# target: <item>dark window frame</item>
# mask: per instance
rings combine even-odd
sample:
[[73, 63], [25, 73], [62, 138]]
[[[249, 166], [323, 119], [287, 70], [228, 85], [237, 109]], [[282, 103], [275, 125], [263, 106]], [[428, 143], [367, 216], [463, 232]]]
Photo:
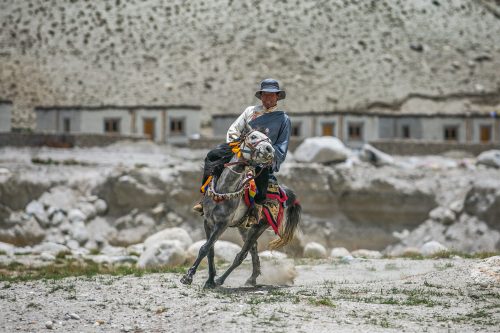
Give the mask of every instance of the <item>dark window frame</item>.
[[349, 141], [363, 141], [364, 135], [364, 123], [362, 122], [349, 122], [347, 126], [348, 138]]
[[104, 118], [104, 133], [109, 134], [120, 134], [121, 130], [121, 118]]
[[69, 117], [63, 117], [63, 132], [66, 133], [70, 133], [71, 131], [71, 118]]
[[458, 141], [459, 137], [459, 126], [457, 125], [445, 125], [443, 128], [443, 137], [444, 141]]
[[411, 126], [406, 124], [401, 126], [401, 138], [406, 139], [412, 138], [411, 137]]
[[301, 137], [302, 135], [302, 123], [300, 122], [296, 122], [298, 123], [293, 123], [291, 126], [290, 136], [295, 137]]
[[186, 118], [184, 117], [173, 117], [169, 119], [169, 132], [171, 136], [182, 136], [186, 135]]

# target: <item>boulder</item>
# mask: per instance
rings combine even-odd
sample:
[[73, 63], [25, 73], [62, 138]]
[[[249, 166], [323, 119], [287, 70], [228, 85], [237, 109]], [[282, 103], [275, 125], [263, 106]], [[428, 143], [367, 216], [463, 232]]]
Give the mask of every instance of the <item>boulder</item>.
[[19, 223], [15, 224], [9, 228], [0, 228], [0, 242], [4, 242], [16, 245], [17, 246], [21, 246], [37, 244], [44, 239], [45, 235], [45, 231], [42, 229], [37, 221], [33, 216], [27, 217], [27, 219], [23, 220]]
[[500, 150], [490, 150], [482, 153], [477, 157], [477, 164], [484, 165], [489, 167], [500, 168]]
[[327, 252], [324, 246], [316, 242], [310, 242], [305, 245], [303, 256], [307, 258], [312, 258], [316, 259], [325, 258], [327, 257]]
[[145, 251], [145, 247], [143, 243], [138, 243], [140, 244], [134, 244], [127, 247], [126, 250], [128, 255], [140, 256]]
[[42, 194], [39, 200], [44, 206], [49, 207], [53, 207], [57, 209], [57, 210], [61, 210], [67, 213], [76, 206], [79, 194], [72, 189], [66, 186], [58, 186], [52, 188], [48, 191]]
[[[229, 262], [233, 262], [233, 261], [237, 254], [241, 251], [241, 247], [239, 245], [226, 241], [219, 240], [215, 244], [214, 248], [215, 254], [215, 258], [222, 261]], [[202, 245], [207, 241], [202, 240], [192, 244], [188, 249], [187, 253], [190, 259], [191, 260], [197, 258], [200, 249]], [[249, 254], [246, 259], [249, 260], [250, 256]]]
[[139, 258], [137, 265], [140, 268], [148, 268], [164, 266], [178, 266], [184, 264], [187, 258], [183, 243], [178, 240], [159, 240], [146, 247], [144, 253]]
[[456, 216], [454, 212], [450, 209], [439, 206], [434, 209], [429, 213], [429, 217], [433, 220], [440, 223], [447, 225], [449, 225], [455, 222], [456, 218]]
[[146, 249], [151, 246], [161, 241], [168, 240], [177, 240], [181, 243], [182, 248], [186, 250], [193, 242], [189, 235], [184, 229], [175, 227], [177, 228], [167, 228], [148, 237], [144, 242]]
[[468, 215], [475, 216], [488, 224], [490, 228], [500, 230], [500, 225], [498, 222], [500, 214], [500, 177], [486, 177], [482, 179], [481, 178], [475, 179], [474, 184], [467, 193], [464, 203], [464, 210]]
[[95, 207], [92, 203], [83, 201], [85, 202], [80, 202], [78, 203], [76, 208], [80, 210], [83, 214], [85, 216], [85, 220], [89, 220], [93, 218], [97, 215], [97, 211]]
[[61, 224], [61, 223], [65, 221], [66, 217], [62, 211], [58, 211], [53, 214], [52, 215], [50, 219], [50, 225], [53, 226], [57, 226]]
[[87, 217], [80, 209], [71, 209], [68, 214], [68, 218], [71, 223], [82, 222], [86, 221]]
[[67, 246], [60, 244], [52, 242], [44, 242], [40, 244], [33, 247], [33, 253], [37, 254], [46, 253], [56, 256], [61, 253], [70, 252], [70, 250]]
[[393, 157], [377, 149], [369, 144], [364, 144], [360, 153], [359, 156], [361, 160], [372, 164], [376, 166], [392, 165], [395, 163]]
[[151, 209], [164, 200], [165, 190], [163, 184], [159, 180], [141, 172], [127, 174], [119, 173], [107, 178], [107, 180], [97, 188], [95, 194], [106, 201], [109, 215], [120, 215], [129, 211], [134, 208], [141, 210]]
[[69, 234], [71, 238], [75, 240], [81, 245], [83, 245], [89, 238], [89, 233], [83, 221], [79, 221], [72, 224], [70, 228]]
[[134, 217], [130, 214], [120, 218], [114, 223], [117, 229], [109, 238], [110, 244], [122, 246], [126, 246], [143, 242], [148, 237], [156, 230], [156, 223], [154, 219], [147, 214], [141, 213]]
[[369, 250], [365, 249], [360, 249], [358, 250], [352, 251], [352, 256], [354, 257], [372, 259], [378, 259], [382, 258], [382, 254], [378, 251]]
[[474, 284], [478, 284], [486, 288], [491, 287], [498, 286], [500, 283], [500, 256], [494, 256], [483, 260], [472, 267], [470, 272], [470, 276]]
[[102, 199], [97, 199], [93, 204], [97, 214], [100, 215], [104, 215], [107, 211], [107, 203]]
[[350, 156], [351, 152], [338, 138], [329, 136], [319, 137], [306, 138], [297, 148], [294, 153], [295, 161], [300, 162], [310, 163], [312, 162], [319, 163], [342, 162], [346, 160]]
[[420, 252], [421, 252], [423, 256], [431, 256], [437, 253], [442, 252], [448, 251], [448, 249], [440, 243], [436, 241], [431, 241], [426, 243], [420, 248]]
[[5, 254], [9, 255], [9, 254], [13, 253], [15, 246], [12, 246], [14, 245], [8, 243], [0, 242], [0, 254]]
[[342, 257], [351, 255], [351, 254], [346, 248], [342, 247], [335, 247], [337, 248], [333, 248], [330, 253], [330, 257], [335, 258], [342, 258]]
[[27, 205], [25, 210], [27, 214], [35, 217], [41, 226], [46, 227], [47, 227], [49, 223], [49, 219], [47, 214], [45, 211], [43, 204], [38, 201], [34, 200]]

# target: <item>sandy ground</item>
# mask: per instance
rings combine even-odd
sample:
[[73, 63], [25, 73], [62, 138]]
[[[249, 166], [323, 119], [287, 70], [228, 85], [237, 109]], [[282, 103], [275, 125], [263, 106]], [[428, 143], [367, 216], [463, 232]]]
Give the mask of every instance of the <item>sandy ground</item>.
[[[244, 264], [229, 277], [225, 286], [212, 290], [204, 290], [202, 287], [207, 275], [207, 270], [200, 270], [191, 286], [184, 286], [179, 281], [181, 274], [151, 274], [143, 276], [98, 276], [11, 283], [0, 282], [0, 332], [7, 332], [227, 332], [476, 332], [500, 332], [500, 284], [478, 286], [471, 277], [471, 273], [481, 260], [457, 259], [430, 260], [388, 259], [373, 260], [357, 259], [348, 263], [332, 259], [321, 261], [295, 261], [296, 278], [292, 287], [264, 284], [257, 287], [245, 287], [244, 282], [250, 274], [250, 264]], [[290, 266], [284, 271], [277, 262], [267, 261], [264, 265], [262, 282], [279, 279], [280, 274], [289, 274]], [[54, 322], [51, 329], [45, 328], [48, 321]]]

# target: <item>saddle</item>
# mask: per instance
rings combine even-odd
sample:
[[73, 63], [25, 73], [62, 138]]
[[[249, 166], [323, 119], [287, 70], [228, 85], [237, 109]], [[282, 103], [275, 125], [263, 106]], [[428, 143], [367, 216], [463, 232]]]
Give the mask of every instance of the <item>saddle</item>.
[[[266, 200], [263, 205], [262, 211], [263, 217], [277, 235], [279, 235], [279, 228], [282, 222], [284, 211], [288, 198], [285, 191], [278, 183], [277, 179], [274, 177], [270, 177], [267, 191]], [[244, 201], [248, 208], [252, 207], [254, 203], [253, 199], [256, 189], [251, 186], [244, 192]]]

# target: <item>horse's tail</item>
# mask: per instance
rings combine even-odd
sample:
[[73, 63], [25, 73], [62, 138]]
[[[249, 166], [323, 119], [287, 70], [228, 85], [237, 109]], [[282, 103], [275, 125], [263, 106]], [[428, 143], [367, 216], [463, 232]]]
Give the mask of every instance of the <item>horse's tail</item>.
[[301, 206], [296, 197], [296, 195], [290, 188], [285, 188], [288, 199], [286, 202], [286, 220], [282, 222], [278, 231], [280, 237], [273, 240], [269, 243], [269, 248], [272, 250], [280, 248], [288, 244], [293, 238], [298, 226], [300, 220], [301, 214]]

